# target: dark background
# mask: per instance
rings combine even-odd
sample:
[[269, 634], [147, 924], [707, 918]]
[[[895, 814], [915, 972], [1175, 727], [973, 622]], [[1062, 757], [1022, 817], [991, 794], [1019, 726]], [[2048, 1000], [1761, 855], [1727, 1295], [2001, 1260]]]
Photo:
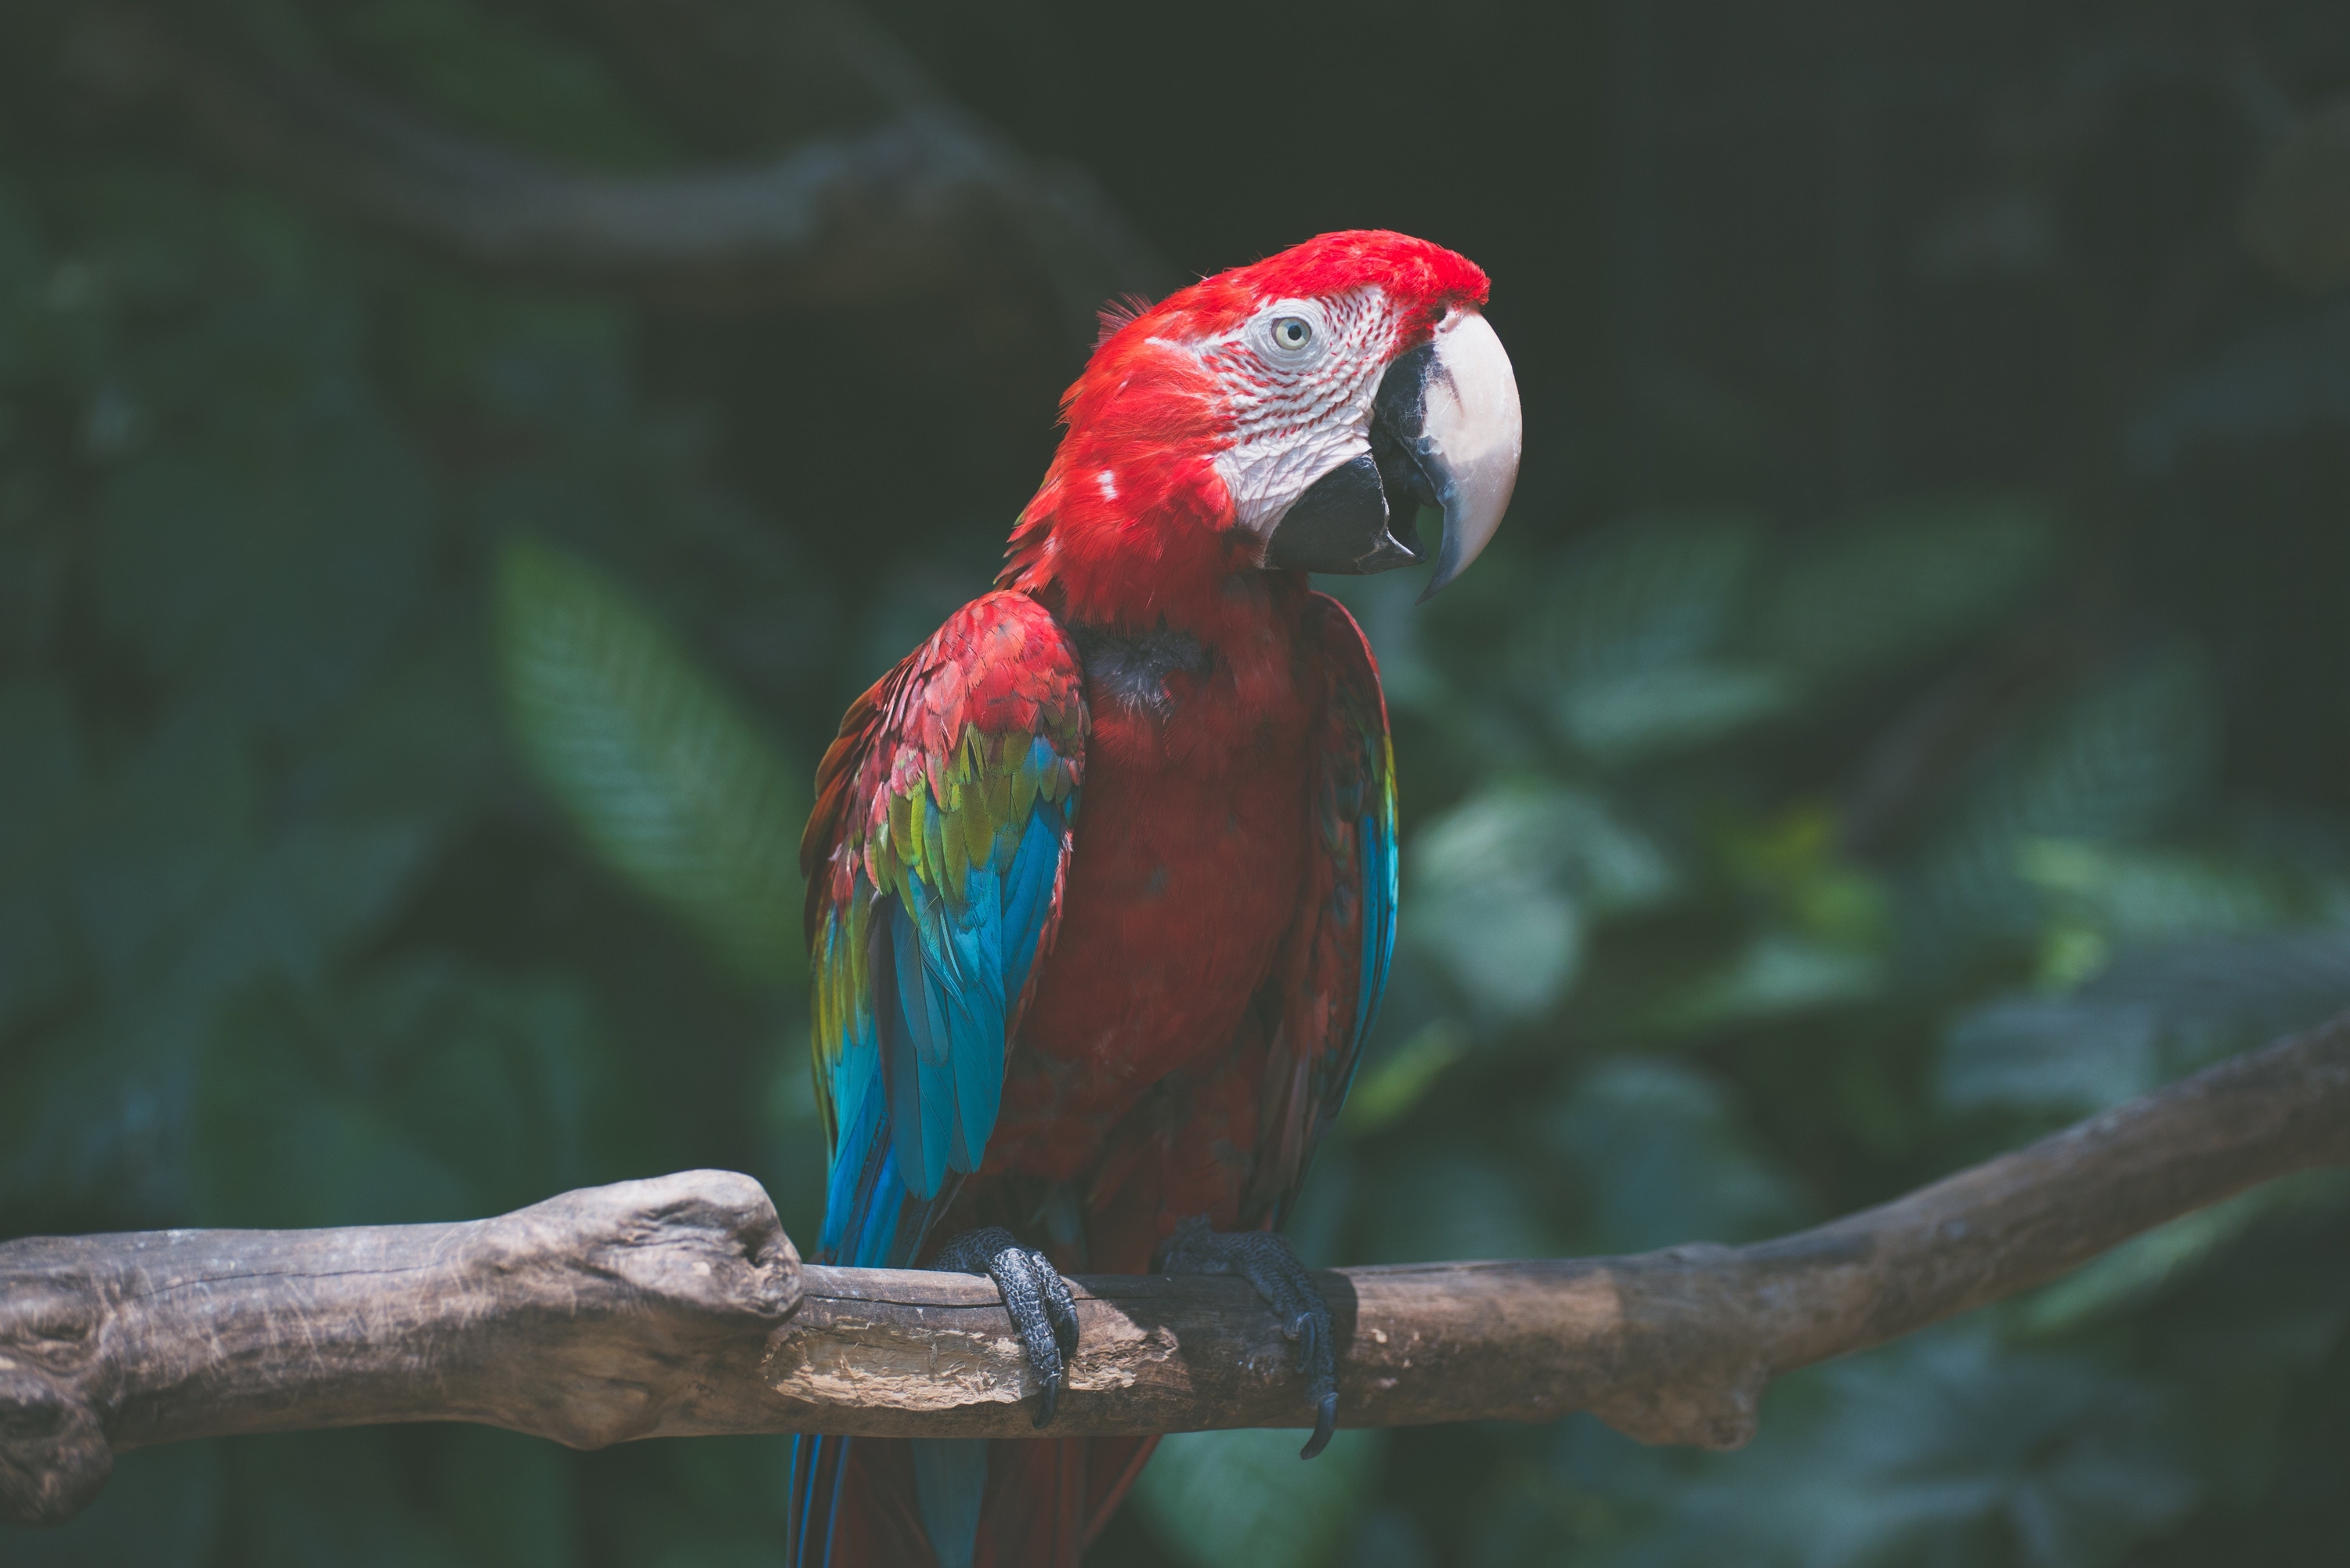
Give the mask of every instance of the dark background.
[[[2350, 55], [2340, 5], [1345, 5], [880, 4], [862, 15], [747, 0], [300, 0], [139, 7], [0, 0], [0, 1234], [470, 1218], [588, 1183], [709, 1165], [757, 1174], [798, 1236], [813, 1235], [821, 1153], [807, 1083], [795, 845], [813, 763], [846, 701], [976, 591], [1046, 460], [1092, 307], [1352, 225], [1423, 234], [1484, 265], [1528, 411], [1519, 499], [1493, 552], [1428, 610], [1395, 578], [1341, 586], [1382, 652], [1404, 784], [1406, 933], [1374, 1054], [1295, 1228], [1314, 1260], [1355, 1262], [1632, 1249], [1757, 1237], [1880, 1199], [2350, 1002]], [[1150, 1564], [2309, 1564], [2350, 1559], [2350, 1191], [2289, 1181], [2170, 1226], [2034, 1294], [1779, 1386], [1745, 1452], [1644, 1450], [1589, 1420], [1347, 1435], [1311, 1466], [1279, 1432], [1172, 1438], [1097, 1560]], [[62, 1531], [0, 1532], [2, 1563], [735, 1564], [779, 1557], [783, 1440], [679, 1440], [585, 1455], [481, 1428], [255, 1438], [127, 1455], [100, 1502]], [[940, 146], [983, 149], [991, 174], [891, 224], [888, 193], [838, 193], [806, 243], [653, 252], [682, 224], [497, 249], [481, 216], [583, 169], [651, 188], [927, 116]]]

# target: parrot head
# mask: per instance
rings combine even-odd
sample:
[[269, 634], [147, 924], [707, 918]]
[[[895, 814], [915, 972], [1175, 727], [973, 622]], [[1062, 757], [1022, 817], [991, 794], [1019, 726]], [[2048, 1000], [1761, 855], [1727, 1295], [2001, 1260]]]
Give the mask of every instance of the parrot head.
[[1489, 294], [1485, 274], [1461, 255], [1428, 242], [1380, 230], [1326, 234], [1264, 260], [1209, 277], [1157, 303], [1106, 310], [1101, 341], [1063, 404], [1066, 431], [1046, 480], [1014, 531], [1003, 582], [1134, 612], [1243, 574], [1294, 570], [1361, 575], [1421, 563], [1429, 554], [1414, 526], [1421, 506], [1442, 514], [1443, 534], [1424, 599], [1460, 575], [1494, 535], [1513, 488], [1522, 448], [1521, 409], [1509, 358], [1482, 311]]

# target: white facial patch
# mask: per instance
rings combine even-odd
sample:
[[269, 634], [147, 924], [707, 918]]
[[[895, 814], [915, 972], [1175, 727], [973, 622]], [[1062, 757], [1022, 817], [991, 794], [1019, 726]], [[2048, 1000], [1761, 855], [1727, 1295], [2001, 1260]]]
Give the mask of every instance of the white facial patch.
[[1398, 329], [1385, 290], [1367, 286], [1329, 298], [1275, 301], [1261, 308], [1237, 328], [1197, 346], [1195, 353], [1223, 387], [1233, 431], [1232, 444], [1216, 457], [1217, 469], [1236, 506], [1240, 525], [1267, 538], [1290, 507], [1316, 480], [1367, 452], [1374, 402]]

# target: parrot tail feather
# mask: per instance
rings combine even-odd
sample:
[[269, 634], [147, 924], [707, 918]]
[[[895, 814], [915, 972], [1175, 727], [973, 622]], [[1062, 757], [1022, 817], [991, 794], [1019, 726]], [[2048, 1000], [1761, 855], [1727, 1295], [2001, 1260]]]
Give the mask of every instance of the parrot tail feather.
[[1143, 1437], [1092, 1439], [1088, 1444], [1085, 1545], [1090, 1546], [1105, 1529], [1123, 1501], [1160, 1440], [1158, 1435]]

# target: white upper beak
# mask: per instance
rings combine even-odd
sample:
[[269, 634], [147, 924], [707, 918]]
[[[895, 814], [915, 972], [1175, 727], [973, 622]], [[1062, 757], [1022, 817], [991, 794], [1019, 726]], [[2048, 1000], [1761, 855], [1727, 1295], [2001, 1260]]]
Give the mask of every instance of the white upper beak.
[[1482, 553], [1497, 530], [1513, 493], [1523, 450], [1523, 411], [1510, 360], [1496, 334], [1480, 312], [1457, 309], [1438, 327], [1432, 344], [1432, 360], [1423, 385], [1422, 423], [1418, 445], [1423, 470], [1436, 483], [1444, 516], [1444, 533], [1436, 570], [1419, 598], [1423, 602], [1453, 579]]

